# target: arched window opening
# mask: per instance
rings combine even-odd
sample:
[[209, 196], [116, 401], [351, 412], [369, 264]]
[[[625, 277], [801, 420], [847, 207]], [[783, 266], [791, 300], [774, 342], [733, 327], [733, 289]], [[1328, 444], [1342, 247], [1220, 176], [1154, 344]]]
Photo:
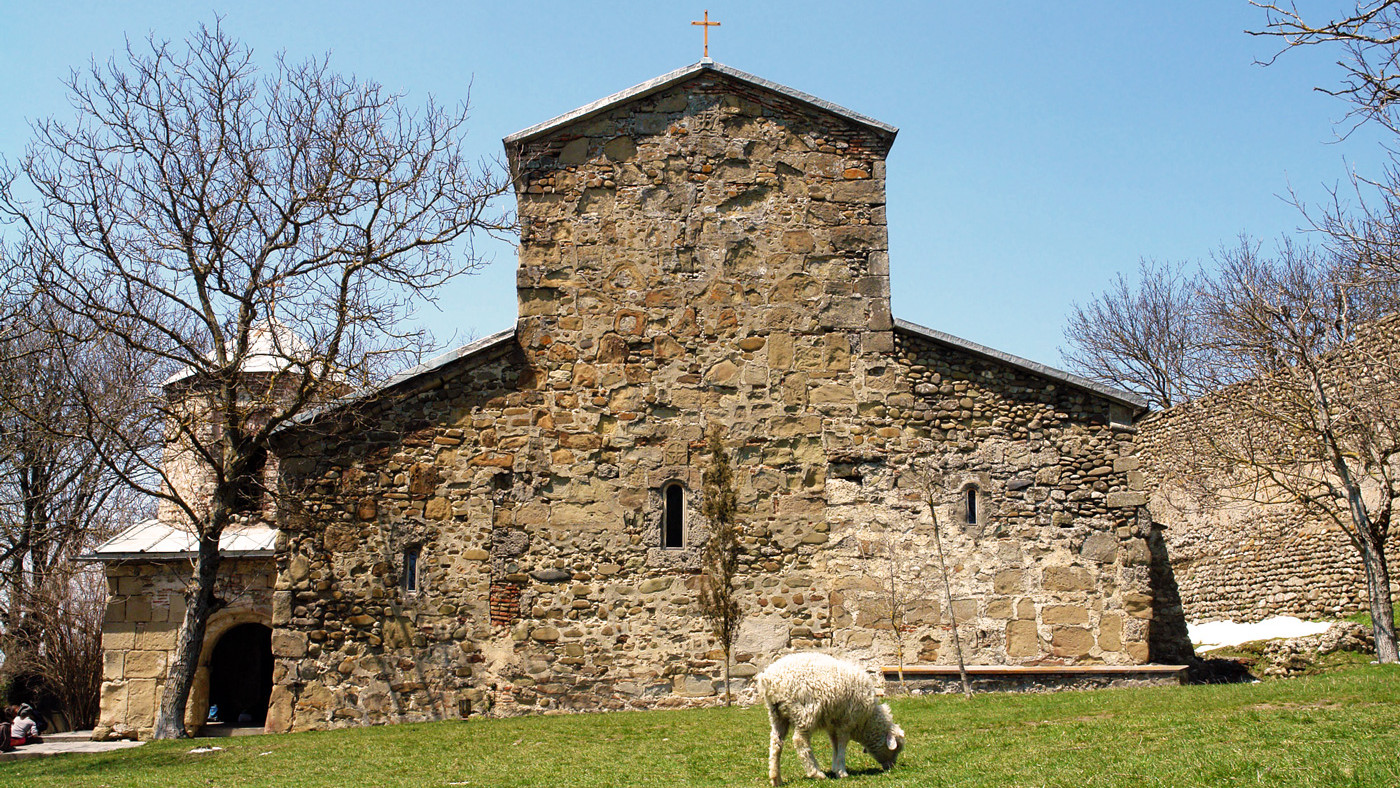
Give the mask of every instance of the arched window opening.
[[974, 485], [966, 488], [965, 493], [965, 522], [970, 525], [976, 525], [978, 522], [978, 512], [977, 487]]
[[402, 590], [406, 593], [416, 593], [420, 587], [419, 562], [420, 548], [414, 546], [406, 549], [403, 558]]
[[684, 488], [679, 482], [672, 482], [664, 487], [663, 492], [664, 498], [663, 527], [663, 548], [684, 548]]

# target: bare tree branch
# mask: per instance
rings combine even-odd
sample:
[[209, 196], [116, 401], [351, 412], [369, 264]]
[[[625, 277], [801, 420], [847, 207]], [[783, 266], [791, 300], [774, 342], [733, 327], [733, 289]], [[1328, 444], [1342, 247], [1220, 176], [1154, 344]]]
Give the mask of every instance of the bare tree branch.
[[1135, 286], [1119, 275], [1113, 286], [1082, 306], [1075, 303], [1064, 331], [1067, 347], [1061, 351], [1066, 364], [1074, 371], [1093, 380], [1141, 394], [1155, 406], [1164, 409], [1203, 393], [1200, 371], [1206, 362], [1204, 348], [1200, 345], [1194, 317], [1194, 302], [1198, 276], [1188, 273], [1184, 264], [1140, 260], [1139, 280]]

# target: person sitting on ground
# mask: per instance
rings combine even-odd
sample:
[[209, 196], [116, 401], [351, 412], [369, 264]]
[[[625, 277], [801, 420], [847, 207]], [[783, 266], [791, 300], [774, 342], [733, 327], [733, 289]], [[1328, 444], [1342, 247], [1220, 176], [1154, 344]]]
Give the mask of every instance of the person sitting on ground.
[[22, 704], [12, 724], [11, 737], [13, 743], [20, 744], [27, 744], [42, 743], [33, 709], [29, 704]]
[[8, 752], [14, 750], [11, 737], [13, 714], [9, 707], [0, 707], [0, 752]]

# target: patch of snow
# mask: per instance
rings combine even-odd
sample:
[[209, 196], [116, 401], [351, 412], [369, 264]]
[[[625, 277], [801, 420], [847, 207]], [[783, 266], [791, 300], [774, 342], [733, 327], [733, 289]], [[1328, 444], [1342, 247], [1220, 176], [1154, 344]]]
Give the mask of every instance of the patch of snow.
[[1256, 623], [1242, 624], [1231, 621], [1222, 621], [1188, 624], [1189, 638], [1198, 653], [1228, 646], [1235, 646], [1252, 641], [1298, 637], [1319, 634], [1328, 630], [1332, 622], [1306, 622], [1291, 616], [1278, 616]]
[[194, 748], [189, 751], [190, 754], [200, 754], [216, 752], [225, 750], [224, 748], [217, 746], [206, 746]]

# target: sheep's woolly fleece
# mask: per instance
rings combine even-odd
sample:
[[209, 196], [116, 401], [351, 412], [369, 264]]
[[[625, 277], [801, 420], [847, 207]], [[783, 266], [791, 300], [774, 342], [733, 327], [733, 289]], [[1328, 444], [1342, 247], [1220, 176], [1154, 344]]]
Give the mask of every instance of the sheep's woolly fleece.
[[809, 730], [837, 725], [849, 731], [853, 727], [850, 723], [862, 721], [872, 713], [877, 705], [875, 683], [869, 674], [857, 666], [820, 653], [800, 653], [786, 656], [772, 663], [758, 678], [759, 697], [768, 703], [780, 703], [786, 716], [799, 728]]
[[[822, 729], [853, 737], [886, 768], [893, 764], [903, 741], [903, 732], [893, 721], [888, 707], [878, 702], [874, 679], [862, 668], [821, 653], [800, 653], [786, 656], [772, 663], [757, 679], [759, 697], [797, 729], [794, 740], [803, 761], [811, 758], [802, 741], [811, 730]], [[838, 775], [844, 774], [844, 754], [837, 750], [834, 759], [834, 768]], [[775, 727], [772, 757], [774, 761], [781, 747]], [[770, 768], [776, 785], [779, 781], [775, 761]]]

